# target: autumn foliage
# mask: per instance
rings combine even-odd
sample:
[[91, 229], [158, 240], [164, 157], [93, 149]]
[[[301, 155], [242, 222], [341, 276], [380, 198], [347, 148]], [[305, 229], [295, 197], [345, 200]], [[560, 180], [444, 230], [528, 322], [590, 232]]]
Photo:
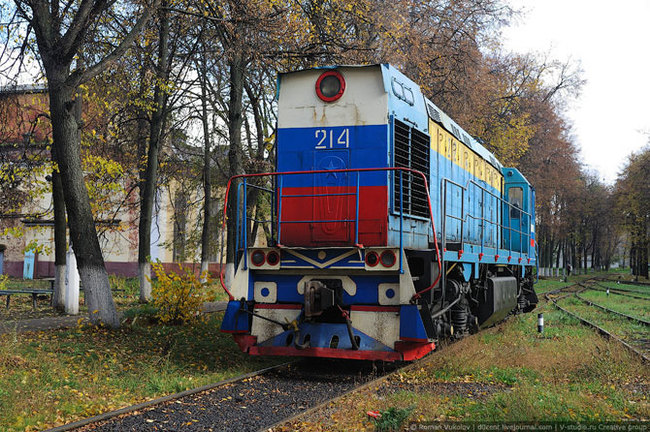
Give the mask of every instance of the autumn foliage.
[[203, 303], [213, 299], [213, 296], [209, 295], [205, 287], [196, 276], [193, 268], [179, 264], [177, 271], [167, 272], [161, 262], [151, 264], [156, 277], [152, 282], [152, 302], [156, 310], [156, 317], [163, 323], [169, 323], [178, 324], [195, 322], [199, 317]]

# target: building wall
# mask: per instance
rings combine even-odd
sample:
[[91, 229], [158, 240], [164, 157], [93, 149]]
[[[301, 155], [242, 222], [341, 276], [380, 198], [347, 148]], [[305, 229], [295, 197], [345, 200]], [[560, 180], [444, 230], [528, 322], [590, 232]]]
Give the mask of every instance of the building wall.
[[[29, 185], [21, 186], [21, 191], [37, 182], [43, 193], [32, 193], [22, 209], [4, 209], [0, 203], [0, 250], [2, 254], [2, 272], [17, 277], [22, 277], [26, 251], [36, 246], [34, 277], [54, 277], [54, 249], [53, 210], [50, 186], [45, 177], [47, 172], [33, 174]], [[47, 120], [48, 102], [46, 89], [31, 87], [22, 89], [0, 90], [0, 164], [20, 163], [26, 155], [38, 153], [45, 159], [50, 155], [47, 146], [50, 135], [50, 126]], [[114, 217], [120, 223], [114, 226], [108, 222], [97, 222], [97, 230], [107, 271], [114, 275], [137, 276], [139, 207], [134, 193], [130, 202], [115, 208], [118, 212]], [[173, 268], [175, 240], [174, 213], [174, 200], [181, 188], [181, 184], [172, 182], [170, 186], [161, 187], [157, 194], [151, 233], [151, 261], [161, 261], [167, 268]], [[194, 205], [187, 208], [185, 220], [186, 229], [193, 232], [202, 226], [200, 205]], [[84, 106], [84, 117], [86, 126], [97, 124], [93, 107]], [[188, 202], [199, 203], [200, 191], [195, 191], [188, 196]], [[197, 258], [190, 253], [182, 255], [186, 262]], [[98, 218], [113, 218], [112, 209]], [[217, 271], [219, 264], [212, 264], [211, 269]], [[124, 190], [129, 190], [131, 185], [124, 184]], [[178, 228], [175, 245], [179, 244]], [[120, 202], [120, 196], [115, 196], [115, 201]]]
[[[18, 236], [11, 233], [0, 236], [0, 245], [5, 245], [4, 254], [3, 272], [14, 277], [22, 277], [26, 250], [29, 244], [36, 244], [40, 249], [36, 255], [34, 277], [54, 277], [54, 231], [52, 222], [34, 223], [25, 223], [23, 219], [14, 218], [12, 219], [0, 219], [0, 234], [7, 228], [18, 228], [23, 234]], [[108, 273], [124, 276], [137, 276], [138, 268], [138, 219], [137, 208], [118, 214], [119, 226], [109, 228], [98, 223], [100, 244]], [[174, 209], [171, 202], [169, 192], [164, 188], [159, 191], [152, 224], [151, 247], [151, 260], [162, 262], [166, 268], [172, 269], [177, 265], [173, 263], [174, 225]], [[22, 213], [38, 214], [51, 207], [51, 199], [49, 195], [24, 209]], [[187, 225], [193, 228], [199, 223], [200, 212], [190, 211], [187, 218]], [[210, 271], [219, 271], [220, 267], [219, 263], [211, 263]]]

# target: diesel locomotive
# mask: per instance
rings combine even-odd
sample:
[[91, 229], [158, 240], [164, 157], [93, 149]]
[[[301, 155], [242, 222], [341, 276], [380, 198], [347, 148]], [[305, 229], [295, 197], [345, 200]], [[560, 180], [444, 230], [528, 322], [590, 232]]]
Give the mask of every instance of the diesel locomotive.
[[[533, 310], [538, 302], [534, 289], [536, 263], [534, 188], [517, 169], [504, 167], [489, 151], [421, 93], [420, 87], [391, 65], [341, 66], [303, 70], [279, 75], [277, 93], [278, 118], [275, 147], [276, 172], [233, 177], [228, 185], [229, 204], [236, 207], [236, 271], [228, 286], [220, 279], [229, 299], [221, 330], [232, 334], [240, 349], [252, 355], [283, 355], [393, 361], [412, 361], [432, 351], [440, 338], [459, 337], [502, 320], [508, 314]], [[260, 194], [266, 194], [271, 205], [267, 220], [270, 239], [264, 247], [251, 246], [249, 231], [257, 213], [247, 203]]]

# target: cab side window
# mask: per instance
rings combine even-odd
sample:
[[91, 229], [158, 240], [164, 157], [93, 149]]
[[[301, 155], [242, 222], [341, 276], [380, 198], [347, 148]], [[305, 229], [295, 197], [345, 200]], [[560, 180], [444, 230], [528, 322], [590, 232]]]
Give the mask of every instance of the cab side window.
[[520, 218], [521, 208], [522, 210], [523, 193], [523, 189], [519, 187], [513, 187], [509, 189], [509, 201], [511, 205], [510, 210], [510, 217], [514, 219]]

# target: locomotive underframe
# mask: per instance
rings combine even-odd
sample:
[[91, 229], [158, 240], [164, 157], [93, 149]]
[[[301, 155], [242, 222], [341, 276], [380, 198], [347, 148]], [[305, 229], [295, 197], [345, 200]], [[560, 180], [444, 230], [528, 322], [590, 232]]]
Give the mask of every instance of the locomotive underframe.
[[[533, 268], [511, 264], [485, 264], [466, 262], [442, 262], [446, 277], [444, 285], [440, 282], [428, 291], [421, 292], [439, 277], [435, 250], [407, 250], [403, 252], [405, 265], [402, 274], [397, 268], [382, 272], [374, 272], [361, 268], [298, 269], [244, 270], [242, 258], [238, 275], [248, 275], [240, 280], [240, 287], [253, 286], [256, 294], [251, 299], [243, 290], [236, 293], [240, 301], [231, 302], [226, 315], [239, 324], [231, 329], [243, 350], [251, 354], [317, 356], [361, 359], [412, 360], [434, 349], [437, 340], [451, 337], [459, 338], [499, 322], [509, 314], [530, 311], [536, 306], [537, 298], [533, 289]], [[269, 303], [259, 297], [261, 280], [282, 280], [279, 276], [292, 277], [297, 281], [294, 287], [301, 296], [291, 299], [278, 299], [277, 294], [268, 297]], [[377, 289], [385, 294], [380, 304], [365, 304], [355, 298], [361, 288], [354, 283], [365, 277], [372, 277], [391, 282], [378, 283]], [[360, 256], [365, 252], [359, 248], [337, 249], [339, 256]], [[282, 249], [283, 259], [291, 258], [308, 252]], [[386, 289], [395, 290], [390, 297], [396, 300], [387, 305]]]
[[[421, 307], [421, 315], [429, 338], [459, 337], [497, 323], [511, 313], [528, 312], [534, 309], [538, 301], [533, 285], [534, 281], [533, 267], [524, 267], [512, 264], [485, 264], [455, 261], [457, 262], [443, 262], [446, 276], [445, 289], [440, 283], [418, 300]], [[431, 283], [437, 276], [437, 266], [434, 259], [435, 251], [406, 250], [410, 271], [413, 276], [416, 289]], [[463, 270], [468, 267], [472, 267], [467, 271]]]

